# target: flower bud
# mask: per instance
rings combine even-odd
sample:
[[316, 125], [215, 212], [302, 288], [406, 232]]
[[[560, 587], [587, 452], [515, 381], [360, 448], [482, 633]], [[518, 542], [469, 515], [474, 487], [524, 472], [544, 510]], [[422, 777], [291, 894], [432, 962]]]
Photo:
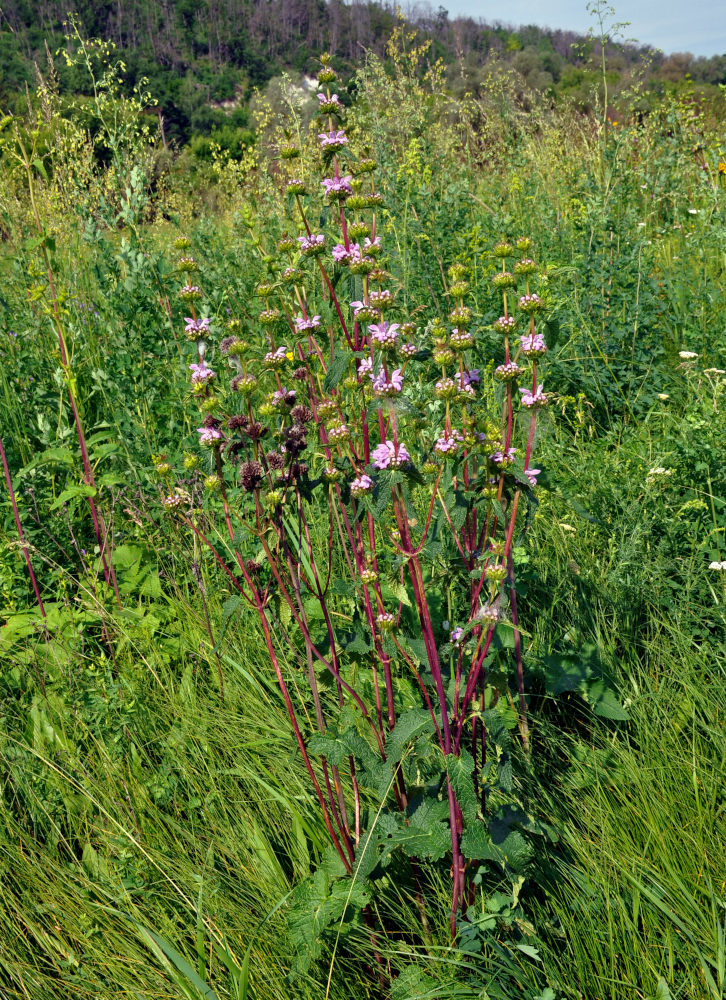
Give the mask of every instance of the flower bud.
[[497, 289], [504, 290], [516, 287], [516, 279], [514, 275], [506, 271], [504, 272], [498, 272], [492, 276], [492, 282]]
[[494, 256], [503, 259], [512, 256], [513, 252], [512, 245], [505, 241], [503, 241], [496, 244], [493, 249]]

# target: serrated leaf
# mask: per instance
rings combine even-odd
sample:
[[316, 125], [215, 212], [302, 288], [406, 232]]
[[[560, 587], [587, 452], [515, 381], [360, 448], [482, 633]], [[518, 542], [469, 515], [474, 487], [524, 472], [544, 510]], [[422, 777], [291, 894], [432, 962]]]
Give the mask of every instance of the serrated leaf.
[[350, 351], [338, 347], [335, 352], [332, 360], [330, 364], [324, 380], [324, 388], [326, 392], [332, 391], [342, 380], [348, 371], [353, 355]]
[[459, 756], [448, 755], [445, 759], [447, 772], [466, 824], [475, 823], [479, 806], [473, 782], [474, 762], [473, 756], [467, 750], [461, 750]]
[[386, 741], [386, 755], [389, 763], [396, 763], [400, 761], [406, 747], [423, 733], [429, 733], [434, 731], [434, 725], [430, 714], [427, 710], [413, 707], [399, 717], [394, 728], [388, 735]]

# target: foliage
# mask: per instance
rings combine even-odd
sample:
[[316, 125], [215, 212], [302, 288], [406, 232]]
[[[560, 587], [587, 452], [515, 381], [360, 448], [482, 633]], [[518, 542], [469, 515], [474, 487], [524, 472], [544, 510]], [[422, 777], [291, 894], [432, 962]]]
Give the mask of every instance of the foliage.
[[[518, 73], [489, 72], [475, 94], [447, 83], [441, 17], [429, 48], [404, 27], [340, 89], [350, 143], [377, 160], [378, 222], [399, 307], [417, 325], [422, 349], [404, 372], [411, 408], [395, 413], [414, 454], [437, 435], [446, 408], [431, 397], [427, 335], [452, 310], [449, 267], [466, 267], [478, 358], [485, 358], [477, 405], [489, 423], [501, 417], [491, 369], [504, 360], [491, 247], [506, 234], [531, 233], [539, 254], [549, 405], [539, 414], [532, 443], [543, 469], [535, 491], [517, 464], [506, 470], [501, 512], [522, 491], [511, 553], [516, 577], [517, 629], [497, 624], [486, 666], [488, 687], [475, 716], [488, 756], [444, 754], [407, 657], [430, 686], [430, 663], [417, 629], [416, 596], [393, 544], [382, 559], [381, 600], [400, 612], [400, 630], [386, 637], [396, 710], [385, 762], [357, 710], [339, 711], [336, 678], [312, 666], [329, 726], [317, 732], [303, 632], [279, 589], [269, 585], [271, 623], [313, 771], [324, 789], [323, 764], [360, 779], [360, 835], [349, 869], [334, 851], [264, 648], [264, 631], [232, 580], [244, 551], [258, 580], [271, 581], [271, 564], [246, 535], [215, 531], [220, 495], [204, 488], [214, 451], [198, 452], [183, 315], [168, 246], [183, 235], [192, 241], [211, 328], [207, 359], [233, 317], [258, 351], [261, 280], [290, 221], [294, 198], [280, 193], [287, 162], [316, 186], [314, 109], [290, 77], [211, 143], [172, 159], [132, 95], [114, 54], [75, 44], [74, 85], [88, 92], [71, 100], [46, 69], [34, 95], [0, 129], [0, 413], [11, 491], [0, 490], [0, 755], [4, 779], [0, 798], [1, 992], [9, 997], [358, 997], [707, 998], [723, 995], [723, 653], [726, 593], [723, 288], [725, 187], [723, 136], [688, 90], [666, 96], [644, 117], [638, 88], [617, 97], [617, 126], [521, 89], [528, 37], [503, 39]], [[424, 579], [445, 672], [457, 654], [449, 630], [467, 623], [455, 589], [466, 570], [450, 549], [473, 504], [448, 465], [441, 474], [426, 554], [432, 561]], [[341, 548], [328, 545], [328, 483], [301, 497], [314, 547], [331, 556], [328, 598], [348, 682], [375, 704], [369, 670], [371, 640]], [[423, 533], [435, 480], [371, 470], [378, 487], [369, 507], [379, 536], [399, 494], [415, 537]], [[446, 785], [459, 802], [466, 887], [451, 938], [451, 832]], [[318, 391], [342, 399], [359, 357], [337, 348]], [[318, 600], [300, 589], [314, 647], [326, 658], [331, 645]], [[196, 526], [220, 556], [163, 504], [172, 471]], [[337, 300], [361, 300], [363, 281], [341, 267], [328, 275]], [[326, 327], [335, 323], [335, 304], [309, 277], [305, 285]], [[530, 755], [523, 751], [515, 643], [519, 634]], [[312, 198], [314, 231], [333, 231], [331, 206]], [[304, 150], [301, 158], [264, 164], [282, 143]], [[89, 483], [71, 399], [75, 401], [94, 483]], [[390, 790], [399, 775], [412, 793], [404, 806]], [[300, 539], [300, 520], [282, 521], [285, 538]], [[473, 786], [475, 773], [489, 787], [485, 810]], [[307, 548], [298, 549], [303, 579], [313, 572]], [[106, 543], [97, 535], [89, 500], [102, 516]], [[512, 435], [525, 442], [529, 427], [516, 418]], [[317, 439], [310, 464], [322, 463], [324, 444]], [[103, 567], [111, 559], [119, 599]], [[355, 795], [342, 796], [352, 818]]]

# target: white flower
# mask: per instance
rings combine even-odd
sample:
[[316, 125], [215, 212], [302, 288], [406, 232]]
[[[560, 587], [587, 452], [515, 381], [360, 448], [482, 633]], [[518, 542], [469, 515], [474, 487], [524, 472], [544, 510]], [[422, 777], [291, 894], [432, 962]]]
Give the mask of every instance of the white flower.
[[693, 215], [698, 214], [699, 214], [699, 210], [693, 208], [689, 208], [688, 211], [688, 213]]
[[726, 570], [726, 560], [722, 561], [714, 561], [709, 564], [709, 569], [712, 570], [719, 571]]
[[697, 358], [698, 354], [694, 352], [683, 350], [679, 351], [679, 358], [686, 360], [691, 360]]
[[703, 369], [705, 374], [718, 375], [722, 375], [726, 374], [726, 370], [715, 368], [711, 368], [707, 369]]
[[669, 394], [665, 393], [657, 393], [657, 398], [662, 401], [666, 401], [670, 398]]
[[663, 467], [656, 467], [649, 470], [648, 475], [649, 477], [665, 475], [668, 476], [672, 474], [672, 470], [667, 469]]

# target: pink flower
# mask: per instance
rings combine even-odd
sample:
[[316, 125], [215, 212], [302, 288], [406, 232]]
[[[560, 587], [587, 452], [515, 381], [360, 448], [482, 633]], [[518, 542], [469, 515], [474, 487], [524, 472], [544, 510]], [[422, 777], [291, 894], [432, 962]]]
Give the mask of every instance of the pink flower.
[[293, 321], [298, 331], [302, 332], [310, 330], [314, 330], [319, 328], [321, 319], [320, 315], [314, 315], [316, 316], [305, 318], [302, 316], [298, 317], [294, 317]]
[[198, 334], [197, 335], [203, 336], [209, 333], [210, 318], [196, 319], [189, 317], [185, 317], [185, 333], [188, 335]]
[[392, 441], [388, 440], [384, 443], [381, 443], [372, 453], [373, 464], [376, 469], [382, 470], [390, 467], [398, 467], [410, 462], [410, 457], [404, 444], [399, 443], [397, 448]]
[[392, 323], [392, 324], [382, 321], [381, 323], [369, 325], [369, 331], [373, 340], [377, 343], [383, 345], [395, 345], [399, 335], [400, 324]]
[[434, 450], [440, 454], [445, 454], [456, 449], [459, 443], [462, 439], [461, 435], [453, 429], [450, 433], [446, 432], [435, 441]]
[[540, 384], [533, 394], [531, 388], [520, 388], [519, 391], [522, 395], [521, 401], [523, 406], [527, 408], [533, 408], [545, 405], [549, 401]]
[[324, 234], [310, 234], [310, 236], [301, 236], [297, 238], [300, 245], [300, 250], [304, 253], [319, 252], [324, 246], [325, 242], [325, 238]]
[[537, 478], [541, 473], [541, 469], [533, 469], [525, 468], [524, 473], [532, 487], [537, 487]]
[[331, 132], [318, 134], [320, 140], [321, 148], [326, 149], [333, 149], [340, 148], [349, 142], [343, 130], [332, 130]]
[[374, 485], [373, 481], [367, 474], [363, 474], [360, 476], [355, 478], [350, 485], [350, 492], [355, 497], [363, 495], [371, 490]]
[[373, 378], [372, 372], [373, 364], [373, 360], [369, 358], [365, 358], [360, 361], [358, 369], [358, 373], [362, 376], [369, 375], [369, 377]]
[[392, 373], [389, 380], [383, 367], [378, 374], [373, 380], [372, 388], [377, 395], [387, 396], [391, 396], [401, 392], [403, 383], [402, 369], [395, 369]]
[[188, 365], [192, 375], [191, 380], [193, 385], [204, 385], [216, 378], [216, 373], [203, 362]]
[[325, 190], [326, 195], [330, 197], [337, 194], [352, 195], [353, 191], [351, 184], [352, 178], [351, 174], [347, 176], [321, 180], [321, 183]]
[[507, 450], [506, 454], [500, 450], [496, 451], [489, 456], [491, 462], [492, 462], [496, 465], [509, 465], [514, 461], [516, 453], [516, 448], [511, 447]]
[[541, 333], [531, 333], [520, 336], [520, 346], [525, 356], [529, 357], [541, 355], [547, 353], [547, 348], [544, 337]]
[[222, 439], [222, 434], [218, 429], [211, 427], [202, 427], [197, 429], [197, 431], [200, 435], [200, 443], [207, 446], [214, 446], [218, 441]]

